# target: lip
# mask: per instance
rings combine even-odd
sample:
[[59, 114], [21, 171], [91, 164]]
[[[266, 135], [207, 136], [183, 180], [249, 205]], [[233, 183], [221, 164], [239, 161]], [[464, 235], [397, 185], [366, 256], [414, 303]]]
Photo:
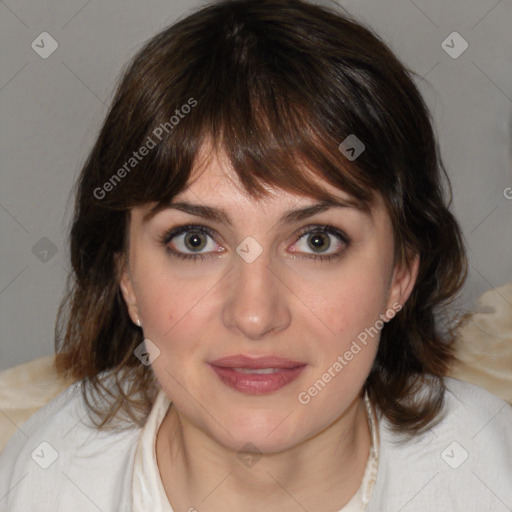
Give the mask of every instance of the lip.
[[209, 363], [214, 366], [225, 368], [236, 368], [259, 369], [270, 368], [291, 369], [306, 365], [305, 363], [275, 356], [266, 356], [252, 357], [241, 354], [221, 358]]
[[[209, 363], [210, 366], [224, 384], [240, 392], [251, 395], [257, 395], [269, 393], [276, 391], [296, 380], [308, 364], [288, 359], [273, 356], [255, 357], [250, 357], [243, 355], [237, 355], [222, 358]], [[238, 369], [266, 369], [273, 368], [278, 371], [266, 374], [258, 374], [244, 373]]]

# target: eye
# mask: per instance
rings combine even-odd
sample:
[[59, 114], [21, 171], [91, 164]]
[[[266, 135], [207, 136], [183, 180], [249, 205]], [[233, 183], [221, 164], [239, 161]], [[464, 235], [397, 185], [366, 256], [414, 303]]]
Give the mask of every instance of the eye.
[[[215, 256], [225, 249], [215, 249], [215, 243], [208, 243], [208, 238], [213, 241], [214, 231], [206, 226], [196, 225], [185, 225], [176, 228], [172, 228], [163, 234], [159, 241], [170, 255], [179, 259], [196, 260], [203, 260]], [[292, 250], [294, 254], [298, 252], [306, 252], [306, 256], [297, 256], [301, 258], [325, 261], [340, 257], [342, 253], [350, 243], [349, 237], [342, 231], [330, 225], [310, 225], [303, 228], [295, 235], [299, 242], [304, 238], [307, 245], [302, 249]], [[342, 248], [332, 254], [323, 254], [332, 246], [331, 237], [335, 237]], [[307, 249], [312, 249], [316, 254], [307, 253]], [[169, 246], [171, 242], [174, 247]]]
[[[199, 259], [203, 260], [216, 255], [216, 253], [223, 252], [223, 250], [216, 250], [211, 246], [214, 244], [208, 244], [208, 238], [213, 239], [214, 233], [211, 229], [205, 226], [193, 225], [185, 225], [168, 231], [160, 238], [160, 243], [165, 246], [167, 251], [171, 256], [183, 259], [197, 260]], [[205, 249], [210, 254], [203, 254], [196, 251], [201, 251]], [[176, 248], [168, 247], [171, 240]], [[193, 251], [188, 254], [187, 251]]]
[[[296, 235], [299, 237], [299, 242], [304, 239], [301, 249], [299, 246], [299, 252], [305, 252], [309, 249], [313, 250], [313, 254], [309, 254], [306, 256], [300, 256], [308, 259], [321, 260], [325, 261], [340, 257], [342, 253], [350, 243], [349, 237], [342, 231], [332, 226], [326, 225], [311, 225], [304, 228]], [[332, 246], [332, 238], [333, 236], [342, 247], [333, 253], [325, 254]]]

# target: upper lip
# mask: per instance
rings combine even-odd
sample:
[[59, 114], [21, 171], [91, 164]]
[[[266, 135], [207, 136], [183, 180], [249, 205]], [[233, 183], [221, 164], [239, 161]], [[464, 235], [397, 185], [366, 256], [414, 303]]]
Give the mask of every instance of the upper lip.
[[288, 369], [303, 366], [307, 363], [305, 363], [275, 356], [270, 356], [252, 357], [240, 354], [238, 355], [227, 356], [210, 362], [211, 365], [227, 368], [246, 368], [255, 369], [278, 368]]

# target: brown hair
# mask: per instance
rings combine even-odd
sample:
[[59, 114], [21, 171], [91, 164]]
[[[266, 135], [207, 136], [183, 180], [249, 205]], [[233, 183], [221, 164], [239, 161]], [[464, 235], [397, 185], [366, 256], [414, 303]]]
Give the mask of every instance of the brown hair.
[[[99, 428], [106, 428], [119, 411], [125, 411], [132, 422], [142, 425], [154, 401], [156, 390], [154, 373], [134, 356], [134, 350], [143, 340], [142, 330], [132, 323], [120, 291], [118, 257], [126, 254], [130, 208], [155, 202], [160, 209], [186, 187], [199, 149], [207, 139], [226, 152], [246, 191], [254, 197], [265, 196], [264, 183], [320, 200], [330, 197], [317, 183], [321, 178], [350, 194], [363, 208], [371, 208], [376, 193], [383, 197], [394, 228], [395, 263], [405, 262], [417, 252], [421, 258], [417, 282], [403, 309], [383, 327], [377, 357], [364, 387], [373, 403], [384, 413], [396, 430], [412, 435], [422, 432], [441, 416], [444, 393], [443, 378], [453, 357], [453, 336], [442, 332], [436, 316], [455, 296], [466, 278], [467, 264], [460, 228], [450, 211], [452, 189], [443, 166], [428, 110], [408, 71], [380, 38], [346, 14], [299, 0], [226, 0], [205, 6], [153, 37], [135, 56], [124, 73], [103, 126], [77, 182], [75, 211], [70, 235], [72, 271], [56, 324], [56, 366], [61, 374], [82, 382], [83, 392]], [[349, 135], [355, 135], [366, 147], [357, 159], [348, 158], [338, 147]], [[88, 391], [101, 394], [103, 405], [87, 400]], [[444, 175], [451, 195], [447, 203], [441, 181]], [[430, 392], [418, 402], [416, 392], [428, 385]], [[103, 375], [113, 379], [107, 390]]]

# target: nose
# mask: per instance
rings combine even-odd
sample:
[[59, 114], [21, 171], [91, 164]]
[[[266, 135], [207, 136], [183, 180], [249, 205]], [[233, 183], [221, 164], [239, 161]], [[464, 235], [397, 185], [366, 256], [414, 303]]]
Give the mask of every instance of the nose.
[[289, 302], [291, 293], [276, 269], [271, 266], [270, 258], [264, 251], [256, 260], [250, 263], [239, 257], [235, 260], [233, 269], [228, 275], [225, 284], [225, 302], [223, 308], [223, 321], [227, 328], [240, 332], [247, 338], [254, 341], [260, 340], [269, 332], [279, 332], [285, 329], [290, 325], [291, 317]]

